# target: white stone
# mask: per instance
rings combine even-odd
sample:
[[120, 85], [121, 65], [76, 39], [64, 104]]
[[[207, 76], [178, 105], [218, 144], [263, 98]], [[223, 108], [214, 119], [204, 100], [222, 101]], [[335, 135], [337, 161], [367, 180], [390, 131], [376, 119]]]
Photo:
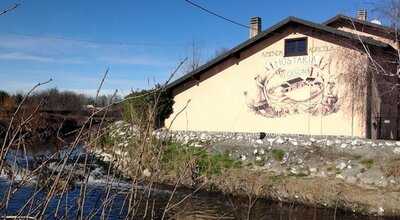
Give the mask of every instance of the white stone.
[[386, 141], [388, 142], [385, 142], [385, 145], [388, 146], [394, 146], [394, 143], [390, 142]]
[[342, 162], [335, 167], [341, 170], [343, 170], [347, 165], [343, 162]]
[[340, 179], [344, 179], [344, 178], [341, 174], [337, 174], [336, 177], [336, 178]]
[[246, 160], [246, 156], [245, 155], [241, 155], [241, 160], [244, 161]]
[[256, 148], [253, 153], [256, 154], [258, 153], [258, 150]]
[[340, 145], [341, 146], [339, 147], [343, 149], [347, 147], [347, 144], [344, 143]]
[[383, 207], [379, 207], [378, 210], [378, 215], [383, 215], [384, 211]]
[[203, 147], [204, 146], [198, 143], [196, 143], [195, 142], [194, 147], [199, 148]]
[[256, 161], [261, 161], [263, 159], [261, 157], [257, 156], [256, 159]]
[[146, 177], [150, 177], [151, 175], [151, 171], [150, 173], [149, 168], [148, 170], [147, 168], [143, 170], [142, 175]]
[[257, 142], [255, 143], [259, 144], [263, 144], [263, 141], [259, 139], [255, 141]]
[[309, 168], [309, 171], [312, 173], [316, 173], [317, 172], [317, 168]]
[[334, 144], [334, 142], [330, 140], [327, 140], [326, 143], [327, 146], [330, 146]]
[[395, 144], [398, 146], [400, 146], [400, 141], [396, 141]]
[[103, 156], [103, 160], [108, 162], [113, 160], [111, 159], [113, 158], [111, 154], [106, 153], [102, 153], [101, 156]]
[[119, 149], [117, 149], [114, 151], [116, 155], [121, 155], [124, 153]]
[[397, 147], [393, 149], [393, 153], [398, 154], [400, 154], [400, 147]]
[[267, 141], [272, 145], [275, 140], [274, 138], [268, 138]]
[[265, 153], [264, 149], [261, 149], [260, 152], [261, 155], [264, 155]]
[[285, 140], [279, 137], [276, 141], [276, 143], [281, 144], [285, 143]]
[[189, 142], [190, 138], [189, 136], [185, 136], [184, 139], [184, 144], [187, 144]]

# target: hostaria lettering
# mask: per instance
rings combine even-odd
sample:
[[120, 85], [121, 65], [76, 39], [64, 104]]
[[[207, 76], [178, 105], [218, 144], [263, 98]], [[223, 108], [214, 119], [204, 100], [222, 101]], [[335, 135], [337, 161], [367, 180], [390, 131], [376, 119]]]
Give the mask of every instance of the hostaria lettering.
[[[320, 53], [333, 51], [338, 49], [337, 48], [336, 46], [329, 45], [331, 46], [325, 46], [311, 47], [308, 49], [308, 53], [310, 54], [315, 53]], [[284, 54], [282, 50], [276, 50], [272, 51], [266, 51], [262, 52], [262, 56], [265, 57], [272, 57], [283, 56], [283, 54]]]

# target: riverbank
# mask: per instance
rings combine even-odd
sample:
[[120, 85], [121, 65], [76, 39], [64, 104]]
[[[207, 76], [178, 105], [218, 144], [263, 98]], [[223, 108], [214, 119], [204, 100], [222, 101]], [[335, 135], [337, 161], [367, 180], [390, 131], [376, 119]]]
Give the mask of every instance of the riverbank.
[[[275, 136], [267, 135], [261, 140], [259, 134], [220, 134], [180, 132], [170, 133], [159, 131], [153, 134], [157, 139], [167, 143], [164, 150], [172, 154], [163, 159], [169, 162], [160, 162], [159, 171], [149, 165], [141, 171], [141, 175], [147, 178], [157, 177], [157, 181], [167, 184], [201, 189], [214, 192], [220, 192], [237, 196], [245, 196], [253, 199], [264, 198], [291, 203], [305, 204], [309, 206], [326, 207], [344, 210], [366, 215], [393, 216], [400, 216], [400, 142], [375, 141], [342, 137]], [[131, 159], [135, 154], [128, 150], [131, 142], [128, 124], [121, 130], [116, 129], [113, 134], [117, 141], [110, 147], [92, 149], [95, 153], [108, 161], [115, 157], [122, 162], [116, 167], [128, 176], [133, 175], [128, 166], [136, 159]]]
[[[282, 219], [288, 219], [307, 220], [312, 219], [361, 220], [391, 220], [396, 218], [387, 218], [367, 216], [359, 216], [348, 213], [344, 213], [339, 210], [329, 209], [321, 209], [314, 207], [308, 207], [300, 205], [287, 204], [260, 199], [249, 205], [247, 197], [239, 198], [217, 193], [197, 192], [195, 196], [186, 197], [191, 194], [192, 190], [179, 188], [181, 189], [176, 190], [171, 203], [176, 204], [180, 203], [169, 210], [166, 214], [165, 219], [255, 219], [259, 220]], [[86, 196], [86, 202], [87, 206], [84, 210], [84, 216], [89, 216], [95, 219], [122, 219], [127, 218], [127, 207], [124, 203], [130, 188], [130, 184], [113, 188], [109, 193], [112, 200], [112, 205], [106, 207], [106, 212], [102, 208], [103, 203], [99, 202], [107, 195], [107, 185], [103, 184], [89, 184]], [[152, 202], [152, 206], [146, 208], [146, 201], [142, 202], [135, 215], [135, 219], [161, 219], [165, 209], [169, 201], [172, 192], [174, 192], [174, 187], [162, 186], [156, 185], [153, 189], [150, 199]], [[64, 197], [55, 197], [51, 202], [49, 208], [43, 215], [43, 219], [76, 219], [78, 208], [76, 201], [80, 194], [79, 187], [75, 187], [69, 191], [67, 203]], [[6, 216], [19, 216], [21, 220], [28, 216], [35, 220], [34, 213], [27, 210], [20, 213], [20, 211], [23, 206], [35, 192], [34, 186], [27, 185], [20, 189], [10, 201], [7, 210], [0, 210], [0, 218]], [[10, 183], [0, 178], [0, 199], [4, 196], [5, 191], [9, 186]], [[34, 204], [40, 206], [40, 202], [43, 197], [43, 193], [38, 193]], [[147, 193], [146, 189], [139, 189], [142, 195]], [[56, 208], [57, 204], [61, 200], [58, 212]], [[249, 206], [251, 206], [251, 211], [248, 215]]]

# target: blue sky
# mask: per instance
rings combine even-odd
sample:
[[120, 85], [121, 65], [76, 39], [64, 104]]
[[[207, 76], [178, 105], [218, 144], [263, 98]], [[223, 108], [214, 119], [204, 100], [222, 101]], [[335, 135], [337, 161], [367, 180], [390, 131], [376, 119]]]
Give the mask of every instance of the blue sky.
[[[105, 70], [109, 67], [110, 71], [104, 86], [103, 93], [112, 93], [116, 88], [123, 94], [127, 94], [131, 89], [146, 88], [154, 84], [165, 80], [181, 59], [187, 56], [192, 42], [196, 42], [203, 60], [208, 60], [219, 48], [230, 48], [247, 39], [248, 30], [207, 14], [181, 0], [148, 1], [126, 0], [43, 0], [38, 1], [23, 0], [21, 6], [14, 11], [0, 17], [0, 89], [12, 92], [29, 90], [34, 84], [52, 78], [54, 81], [46, 87], [56, 87], [61, 90], [71, 90], [93, 95]], [[251, 16], [260, 16], [263, 20], [263, 30], [290, 15], [317, 22], [321, 22], [339, 13], [353, 15], [357, 9], [371, 7], [362, 0], [306, 0], [302, 1], [292, 0], [269, 1], [255, 0], [192, 0], [211, 10], [241, 23], [247, 24]], [[6, 8], [15, 3], [15, 1], [1, 0], [0, 8]]]

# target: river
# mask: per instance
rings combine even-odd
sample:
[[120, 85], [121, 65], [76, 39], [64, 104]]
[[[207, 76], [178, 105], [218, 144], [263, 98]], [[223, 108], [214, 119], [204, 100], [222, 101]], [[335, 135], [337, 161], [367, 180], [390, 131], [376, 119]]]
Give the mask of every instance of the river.
[[[173, 187], [159, 186], [150, 190], [143, 186], [134, 186], [137, 191], [136, 204], [134, 213], [129, 213], [129, 219], [163, 219], [178, 219], [184, 220], [203, 219], [228, 219], [285, 220], [323, 220], [327, 219], [338, 220], [379, 220], [400, 219], [400, 218], [388, 218], [369, 216], [361, 216], [350, 213], [332, 209], [324, 209], [313, 207], [307, 207], [296, 204], [289, 204], [260, 199], [238, 198], [217, 193], [199, 192], [192, 195], [191, 189], [180, 189], [173, 194]], [[4, 205], [0, 212], [0, 217], [11, 216], [42, 216], [46, 219], [75, 219], [81, 216], [85, 219], [125, 219], [128, 215], [129, 192], [133, 189], [129, 182], [118, 180], [109, 187], [107, 180], [97, 176], [96, 178], [91, 176], [86, 191], [83, 210], [79, 210], [78, 202], [81, 197], [81, 188], [79, 182], [71, 187], [69, 191], [61, 196], [56, 196], [51, 199], [45, 210], [43, 202], [47, 192], [43, 190], [37, 190], [40, 188], [39, 181], [33, 181], [22, 186], [7, 200], [7, 195], [10, 188], [16, 189], [14, 184], [3, 175], [0, 179], [0, 197]], [[19, 154], [18, 159], [19, 164], [27, 163]], [[8, 156], [9, 161], [19, 153], [9, 151], [14, 155]], [[165, 213], [167, 203], [169, 208]], [[28, 161], [33, 157], [29, 155]], [[33, 154], [38, 154], [37, 150]]]

